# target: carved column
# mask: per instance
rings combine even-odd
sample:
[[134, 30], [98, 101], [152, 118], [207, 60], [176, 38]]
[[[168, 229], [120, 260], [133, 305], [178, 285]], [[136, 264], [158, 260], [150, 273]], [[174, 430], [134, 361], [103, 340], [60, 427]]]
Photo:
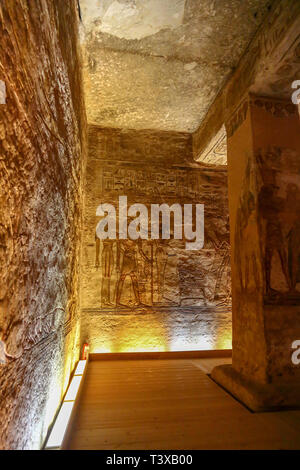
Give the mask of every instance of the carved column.
[[227, 124], [229, 197], [233, 301], [233, 365], [216, 367], [212, 374], [213, 378], [254, 411], [300, 405], [300, 367], [292, 363], [292, 343], [300, 338], [300, 127], [297, 107], [289, 101], [276, 100], [248, 95], [242, 102]]

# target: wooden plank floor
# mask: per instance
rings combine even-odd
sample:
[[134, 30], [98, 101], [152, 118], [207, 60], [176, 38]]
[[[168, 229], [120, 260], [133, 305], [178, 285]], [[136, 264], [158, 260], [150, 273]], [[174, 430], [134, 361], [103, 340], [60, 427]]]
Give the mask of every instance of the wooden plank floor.
[[205, 373], [210, 371], [217, 363], [229, 362], [229, 359], [201, 359], [179, 360], [152, 360], [100, 361], [90, 362], [69, 445], [70, 449], [117, 449], [121, 450], [140, 449], [159, 449], [164, 450], [189, 449], [300, 449], [300, 411], [253, 414], [213, 382]]

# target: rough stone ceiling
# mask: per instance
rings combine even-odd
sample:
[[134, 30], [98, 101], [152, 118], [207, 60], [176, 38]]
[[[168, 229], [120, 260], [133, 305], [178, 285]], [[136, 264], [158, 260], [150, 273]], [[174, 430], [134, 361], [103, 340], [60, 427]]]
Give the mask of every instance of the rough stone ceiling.
[[84, 70], [87, 110], [89, 121], [104, 126], [144, 129], [155, 129], [193, 132], [198, 128], [211, 103], [231, 72], [237, 65], [239, 60], [263, 19], [273, 0], [80, 0], [81, 11], [83, 23], [81, 34], [85, 60]]

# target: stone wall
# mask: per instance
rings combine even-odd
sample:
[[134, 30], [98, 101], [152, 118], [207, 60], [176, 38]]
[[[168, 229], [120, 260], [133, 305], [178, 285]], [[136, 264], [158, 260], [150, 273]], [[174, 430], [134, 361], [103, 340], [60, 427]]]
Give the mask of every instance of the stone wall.
[[[90, 343], [91, 352], [155, 351], [205, 349], [221, 349], [231, 347], [231, 309], [229, 235], [226, 168], [195, 163], [192, 158], [191, 135], [169, 132], [104, 129], [94, 125], [89, 127], [89, 151], [86, 176], [81, 295], [82, 325], [82, 340]], [[102, 203], [109, 203], [117, 207], [119, 196], [127, 196], [129, 206], [134, 203], [143, 203], [150, 209], [151, 204], [173, 203], [188, 204], [204, 203], [205, 207], [205, 244], [203, 249], [198, 251], [187, 251], [183, 240], [100, 241], [96, 236], [96, 228], [100, 219], [96, 214], [97, 207]]]
[[81, 193], [81, 176], [84, 162], [85, 128], [85, 116], [81, 85], [80, 62], [78, 51], [78, 14], [76, 1], [53, 0], [2, 0], [0, 6], [0, 78], [6, 86], [6, 104], [0, 104], [0, 358], [0, 449], [37, 449], [41, 446], [67, 384], [70, 373], [79, 354], [79, 319], [77, 307]]

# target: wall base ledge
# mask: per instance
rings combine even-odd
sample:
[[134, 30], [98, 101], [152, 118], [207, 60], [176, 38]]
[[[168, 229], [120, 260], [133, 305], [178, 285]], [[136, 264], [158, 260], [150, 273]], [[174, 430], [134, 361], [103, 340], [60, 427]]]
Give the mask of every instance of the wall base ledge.
[[182, 351], [174, 351], [152, 352], [133, 352], [111, 353], [90, 353], [89, 357], [91, 361], [104, 360], [151, 360], [158, 359], [156, 360], [173, 359], [190, 359], [213, 358], [228, 358], [232, 357], [232, 349], [225, 349], [223, 350], [204, 350]]
[[296, 382], [289, 382], [277, 384], [263, 384], [252, 381], [246, 378], [238, 372], [230, 365], [222, 365], [214, 368], [211, 374], [211, 378], [222, 387], [253, 412], [277, 411], [287, 409], [300, 409], [300, 383], [298, 379]]

